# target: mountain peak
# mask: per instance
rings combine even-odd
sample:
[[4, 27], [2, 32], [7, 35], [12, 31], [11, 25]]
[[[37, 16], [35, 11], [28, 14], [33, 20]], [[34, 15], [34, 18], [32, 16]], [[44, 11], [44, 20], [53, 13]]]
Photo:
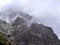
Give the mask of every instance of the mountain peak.
[[[23, 12], [14, 10], [15, 11], [11, 10], [7, 10], [9, 11], [2, 13], [4, 14], [0, 14], [2, 15], [2, 19], [6, 20], [10, 23], [8, 23], [4, 21], [0, 20], [0, 29], [1, 31], [0, 32], [4, 31], [6, 33], [2, 33], [6, 35], [4, 35], [5, 39], [6, 39], [10, 41], [12, 41], [10, 42], [15, 44], [13, 45], [60, 45], [60, 41], [55, 33], [54, 33], [52, 28], [47, 26], [42, 25], [44, 24], [39, 24], [38, 22], [34, 22], [33, 19], [33, 17], [28, 14], [24, 13]], [[29, 26], [28, 27], [28, 25], [29, 25]]]
[[1, 17], [2, 19], [7, 21], [9, 23], [13, 23], [16, 19], [17, 17], [24, 18], [26, 20], [31, 20], [32, 16], [30, 16], [30, 15], [18, 10], [9, 9], [7, 10], [3, 12], [2, 11]]

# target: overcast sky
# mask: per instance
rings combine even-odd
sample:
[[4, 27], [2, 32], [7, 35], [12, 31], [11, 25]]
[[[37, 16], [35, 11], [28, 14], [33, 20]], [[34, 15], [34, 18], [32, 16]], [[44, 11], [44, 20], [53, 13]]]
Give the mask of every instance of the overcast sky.
[[[53, 28], [54, 31], [60, 39], [60, 0], [0, 0], [0, 11], [3, 7], [7, 6], [8, 7], [10, 5], [11, 6], [12, 5], [13, 7], [18, 7], [22, 9], [22, 11], [29, 13], [31, 15], [34, 16], [38, 18], [38, 20], [41, 23], [45, 24], [45, 25], [47, 25]], [[9, 5], [7, 6], [7, 5]]]

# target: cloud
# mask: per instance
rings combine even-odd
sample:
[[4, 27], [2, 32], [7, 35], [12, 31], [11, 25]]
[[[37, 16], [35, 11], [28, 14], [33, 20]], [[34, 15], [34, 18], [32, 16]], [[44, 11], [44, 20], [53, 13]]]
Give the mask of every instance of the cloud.
[[14, 4], [19, 6], [20, 6], [20, 7], [25, 5], [30, 1], [28, 0], [14, 0], [12, 1], [14, 6]]
[[0, 0], [0, 12], [1, 10], [4, 6], [12, 3], [12, 0]]

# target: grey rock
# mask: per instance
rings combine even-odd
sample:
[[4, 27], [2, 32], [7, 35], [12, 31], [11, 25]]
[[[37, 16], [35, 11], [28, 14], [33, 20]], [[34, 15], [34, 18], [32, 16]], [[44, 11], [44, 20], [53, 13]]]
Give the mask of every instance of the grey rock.
[[[60, 45], [60, 40], [58, 39], [57, 35], [53, 32], [53, 29], [51, 27], [48, 27], [43, 25], [44, 24], [32, 23], [30, 27], [27, 26], [27, 25], [24, 25], [25, 21], [23, 18], [21, 22], [21, 19], [19, 18], [17, 19], [17, 21], [14, 22], [13, 24], [15, 25], [14, 23], [18, 24], [16, 25], [17, 26], [17, 28], [13, 28], [16, 29], [12, 32], [12, 34], [14, 38], [14, 42], [16, 45]], [[21, 25], [19, 28], [17, 25]], [[22, 26], [21, 23], [23, 24]], [[17, 23], [16, 22], [17, 22]], [[14, 27], [14, 26], [13, 27]]]
[[[3, 13], [2, 15], [6, 15], [6, 16], [2, 18], [9, 20], [8, 21], [10, 20], [10, 23], [8, 23], [5, 21], [0, 20], [0, 29], [1, 31], [0, 32], [4, 32], [5, 36], [6, 39], [10, 41], [13, 45], [60, 45], [60, 41], [57, 36], [54, 32], [52, 28], [47, 26], [42, 25], [44, 24], [38, 24], [36, 21], [35, 23], [32, 19], [32, 22], [30, 22], [33, 17], [28, 15], [28, 14], [18, 11], [13, 10], [15, 11], [10, 10], [8, 11]], [[29, 25], [31, 26], [28, 26]]]

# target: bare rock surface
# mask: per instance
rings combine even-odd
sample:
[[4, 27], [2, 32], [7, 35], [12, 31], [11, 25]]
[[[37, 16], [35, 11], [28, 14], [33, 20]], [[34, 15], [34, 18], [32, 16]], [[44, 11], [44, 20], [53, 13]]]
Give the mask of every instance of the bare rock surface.
[[[22, 19], [22, 22], [20, 18], [19, 17], [16, 22], [16, 19], [15, 21], [12, 25], [14, 24], [15, 26], [15, 22], [17, 27], [18, 28], [14, 28], [14, 30], [12, 34], [13, 35], [15, 39], [14, 38], [14, 43], [17, 45], [60, 45], [60, 41], [56, 35], [53, 31], [54, 30], [50, 27], [45, 26], [42, 24], [34, 23], [33, 22], [29, 28], [28, 26], [24, 24], [25, 22], [26, 21]], [[19, 18], [20, 20], [19, 22], [18, 20]], [[21, 26], [18, 26], [19, 25]], [[13, 27], [14, 27], [14, 26], [13, 25]]]
[[[12, 45], [60, 45], [60, 40], [58, 39], [57, 35], [56, 35], [51, 27], [45, 26], [43, 24], [39, 24], [40, 23], [34, 22], [32, 19], [33, 17], [28, 14], [19, 11], [12, 11], [12, 10], [9, 10], [10, 11], [4, 12], [4, 14], [1, 15], [6, 15], [5, 17], [1, 17], [5, 19], [8, 20], [7, 22], [5, 21], [0, 20], [0, 32], [4, 33], [5, 34], [4, 37], [6, 39], [11, 42]], [[7, 23], [9, 21], [9, 23]], [[8, 16], [7, 15], [8, 15]], [[8, 18], [7, 18], [8, 17]], [[10, 21], [9, 20], [10, 20]], [[29, 25], [29, 26], [28, 26]]]

